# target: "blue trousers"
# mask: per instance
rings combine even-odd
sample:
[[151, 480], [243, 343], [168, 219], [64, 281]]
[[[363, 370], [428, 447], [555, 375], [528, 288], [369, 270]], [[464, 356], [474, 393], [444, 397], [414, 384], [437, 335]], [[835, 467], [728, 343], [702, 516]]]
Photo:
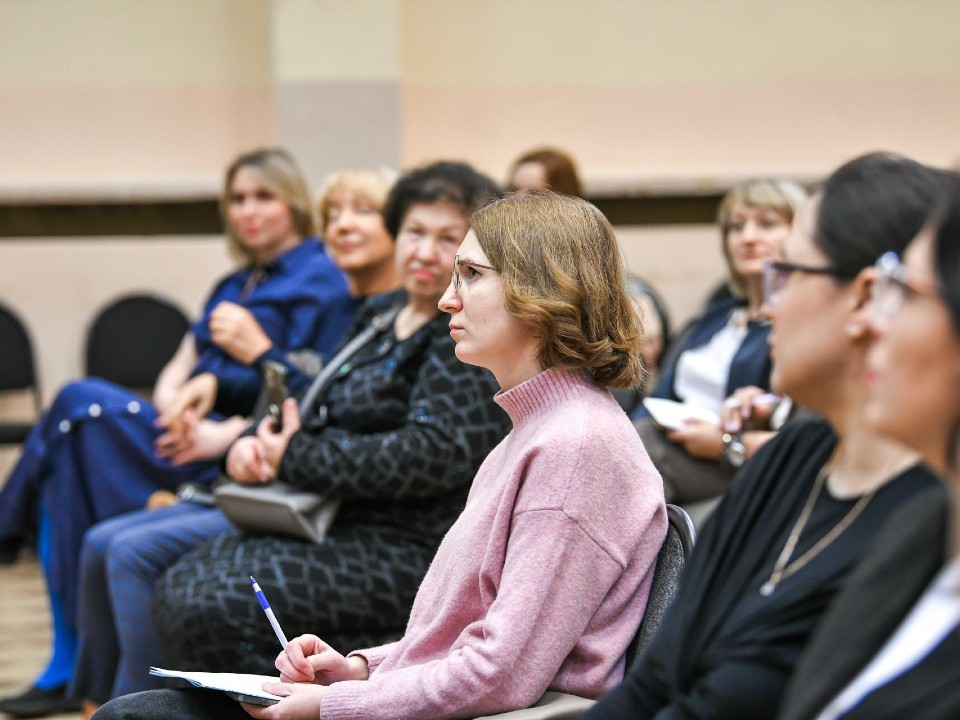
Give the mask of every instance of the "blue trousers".
[[65, 385], [26, 442], [21, 457], [0, 493], [0, 537], [21, 535], [34, 525], [40, 497], [53, 499], [44, 508], [50, 519], [50, 553], [44, 569], [50, 590], [62, 599], [68, 625], [76, 627], [79, 554], [84, 533], [97, 522], [143, 508], [149, 496], [157, 489], [174, 490], [179, 483], [191, 481], [209, 485], [219, 474], [218, 461], [201, 461], [178, 466], [156, 456], [152, 444], [160, 432], [153, 424], [158, 414], [152, 405], [125, 389], [95, 378]]
[[71, 694], [100, 703], [131, 692], [162, 687], [162, 680], [148, 675], [150, 665], [163, 665], [162, 652], [151, 615], [151, 601], [155, 581], [189, 550], [233, 527], [218, 509], [189, 503], [181, 503], [156, 510], [132, 512], [97, 524], [85, 534], [81, 555], [79, 598], [79, 653]]

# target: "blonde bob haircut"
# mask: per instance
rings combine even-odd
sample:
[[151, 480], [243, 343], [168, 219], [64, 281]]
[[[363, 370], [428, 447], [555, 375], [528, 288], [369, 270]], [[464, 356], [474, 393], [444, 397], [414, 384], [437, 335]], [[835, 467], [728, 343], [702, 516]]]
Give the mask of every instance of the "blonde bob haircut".
[[469, 223], [488, 259], [504, 280], [505, 308], [541, 339], [538, 359], [542, 367], [586, 371], [599, 383], [610, 388], [635, 388], [643, 381], [644, 371], [640, 353], [643, 337], [639, 320], [625, 287], [624, 263], [613, 229], [600, 211], [583, 199], [547, 191], [516, 193], [477, 210]]
[[803, 187], [793, 181], [780, 179], [762, 179], [745, 182], [731, 188], [723, 198], [718, 209], [718, 224], [721, 230], [722, 248], [729, 272], [728, 284], [733, 294], [738, 297], [743, 297], [746, 291], [744, 281], [735, 271], [730, 252], [728, 241], [732, 215], [735, 207], [740, 206], [773, 210], [785, 219], [788, 225], [792, 225], [794, 219], [807, 194]]
[[253, 257], [243, 246], [230, 222], [228, 213], [234, 178], [241, 169], [250, 168], [255, 172], [263, 185], [287, 203], [290, 209], [292, 223], [300, 239], [315, 235], [315, 226], [308, 186], [295, 160], [287, 151], [279, 148], [263, 148], [239, 155], [227, 168], [220, 204], [220, 211], [230, 243], [231, 253], [242, 262], [251, 264]]
[[384, 167], [378, 168], [354, 168], [337, 171], [327, 176], [321, 189], [317, 203], [318, 217], [318, 232], [322, 235], [325, 231], [329, 221], [328, 215], [330, 199], [335, 193], [346, 192], [358, 195], [368, 202], [373, 208], [382, 213], [389, 193], [399, 175], [397, 171]]

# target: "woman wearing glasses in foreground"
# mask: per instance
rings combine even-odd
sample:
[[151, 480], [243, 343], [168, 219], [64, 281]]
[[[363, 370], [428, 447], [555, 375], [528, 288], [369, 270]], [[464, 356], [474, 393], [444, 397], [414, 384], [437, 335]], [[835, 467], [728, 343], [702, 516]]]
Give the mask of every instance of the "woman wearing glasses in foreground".
[[703, 531], [685, 569], [679, 592], [657, 633], [622, 685], [600, 701], [585, 718], [724, 718], [774, 718], [788, 677], [806, 642], [837, 589], [892, 512], [904, 502], [935, 485], [936, 480], [917, 464], [917, 454], [878, 435], [861, 417], [867, 395], [865, 361], [870, 335], [868, 325], [872, 265], [885, 251], [901, 251], [921, 227], [934, 201], [940, 179], [939, 173], [902, 157], [870, 154], [837, 169], [817, 195], [803, 207], [784, 246], [783, 261], [766, 266], [764, 309], [772, 319], [773, 386], [827, 419], [789, 424], [746, 464]]
[[[477, 211], [457, 256], [452, 282], [441, 300], [460, 360], [490, 369], [501, 387], [495, 398], [511, 417], [514, 429], [489, 455], [475, 477], [465, 510], [445, 538], [417, 595], [404, 636], [398, 642], [344, 656], [312, 634], [294, 638], [276, 660], [284, 681], [264, 688], [285, 698], [272, 707], [242, 706], [257, 718], [467, 718], [529, 706], [549, 688], [595, 697], [621, 680], [625, 650], [641, 618], [666, 523], [660, 480], [631, 424], [605, 386], [635, 387], [642, 374], [639, 325], [624, 288], [622, 262], [611, 226], [592, 205], [570, 196], [518, 194]], [[244, 716], [239, 706], [218, 692], [164, 691], [121, 698], [101, 708], [99, 718]]]
[[889, 529], [850, 579], [815, 634], [790, 685], [781, 715], [784, 719], [817, 718], [823, 720], [918, 718], [944, 720], [960, 717], [960, 546], [955, 533], [960, 505], [957, 492], [960, 487], [960, 249], [960, 179], [953, 178], [947, 203], [910, 245], [901, 262], [892, 253], [878, 261], [873, 325], [878, 338], [868, 358], [872, 390], [866, 416], [877, 429], [922, 453], [924, 461], [945, 480], [950, 492], [929, 492], [892, 518]]

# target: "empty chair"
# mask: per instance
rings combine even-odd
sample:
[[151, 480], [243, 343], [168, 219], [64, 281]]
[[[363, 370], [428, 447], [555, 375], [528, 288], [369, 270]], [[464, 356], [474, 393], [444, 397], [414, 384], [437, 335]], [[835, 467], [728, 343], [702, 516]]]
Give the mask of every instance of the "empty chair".
[[[14, 311], [0, 303], [0, 393], [23, 391], [31, 393], [37, 417], [41, 411], [41, 401], [40, 390], [35, 367], [35, 361], [32, 344], [25, 325]], [[29, 421], [0, 419], [0, 445], [19, 444], [23, 442], [34, 427], [34, 423]]]
[[98, 377], [128, 388], [147, 390], [152, 388], [160, 372], [176, 351], [182, 339], [189, 329], [189, 321], [179, 308], [166, 301], [152, 295], [129, 295], [114, 301], [101, 310], [94, 319], [88, 333], [86, 348], [86, 375]]
[[[654, 635], [677, 591], [682, 571], [693, 548], [696, 537], [695, 527], [689, 515], [680, 507], [667, 504], [668, 527], [667, 534], [658, 554], [652, 584], [643, 618], [635, 636], [627, 649], [625, 670], [629, 669], [639, 652]], [[577, 718], [594, 704], [594, 700], [563, 693], [549, 691], [532, 707], [477, 719], [484, 720], [570, 720]]]

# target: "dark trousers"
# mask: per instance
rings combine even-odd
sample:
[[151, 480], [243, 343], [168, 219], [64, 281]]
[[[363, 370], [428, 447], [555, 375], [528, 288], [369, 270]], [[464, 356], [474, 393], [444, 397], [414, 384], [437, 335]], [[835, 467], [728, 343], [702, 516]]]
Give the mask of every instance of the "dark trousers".
[[681, 445], [670, 442], [666, 437], [663, 430], [653, 424], [649, 417], [633, 422], [653, 463], [663, 478], [665, 499], [669, 503], [681, 505], [702, 501], [720, 496], [727, 490], [732, 474], [724, 466], [720, 460], [705, 460], [690, 456]]
[[170, 718], [181, 720], [249, 720], [250, 716], [244, 711], [239, 703], [222, 692], [193, 688], [179, 690], [165, 689], [142, 692], [120, 697], [102, 706], [93, 717], [97, 720], [166, 720]]
[[154, 621], [168, 662], [172, 668], [196, 671], [272, 674], [281, 646], [251, 590], [250, 575], [257, 579], [288, 639], [313, 632], [342, 653], [398, 639], [403, 634], [413, 600], [436, 549], [394, 528], [335, 524], [323, 544], [272, 536], [249, 536], [233, 530], [187, 554], [158, 581], [154, 594]]

